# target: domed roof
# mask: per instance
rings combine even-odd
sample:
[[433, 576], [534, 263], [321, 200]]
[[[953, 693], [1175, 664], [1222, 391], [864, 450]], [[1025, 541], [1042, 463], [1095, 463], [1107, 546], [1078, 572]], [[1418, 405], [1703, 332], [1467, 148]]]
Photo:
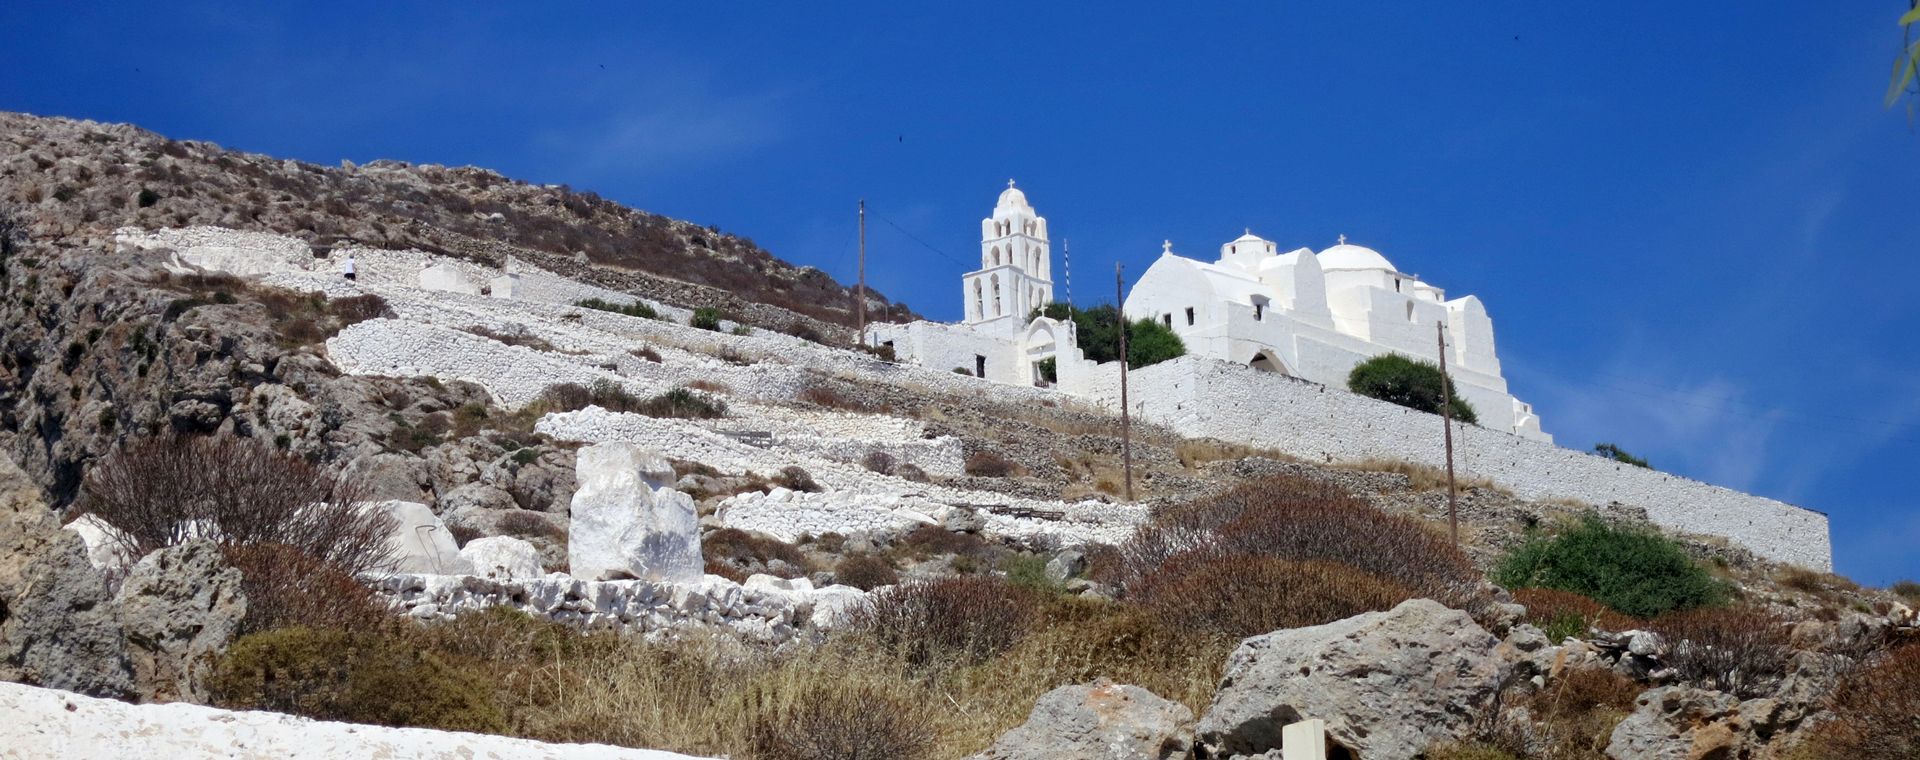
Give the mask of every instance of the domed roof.
[[1014, 186], [1014, 181], [1010, 179], [1007, 188], [999, 195], [997, 207], [1031, 209], [1024, 193]]
[[1235, 243], [1250, 242], [1256, 242], [1263, 243], [1270, 242], [1259, 236], [1252, 234], [1248, 228], [1243, 235], [1229, 242], [1230, 245]]
[[1343, 242], [1322, 251], [1317, 256], [1318, 262], [1323, 270], [1374, 270], [1397, 271], [1394, 266], [1377, 251], [1363, 246], [1348, 244]]

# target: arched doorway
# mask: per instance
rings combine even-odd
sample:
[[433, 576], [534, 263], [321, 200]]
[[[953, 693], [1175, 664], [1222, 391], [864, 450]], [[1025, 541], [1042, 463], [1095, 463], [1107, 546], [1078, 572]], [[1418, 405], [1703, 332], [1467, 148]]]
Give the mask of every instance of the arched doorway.
[[1247, 365], [1254, 370], [1282, 374], [1290, 374], [1284, 365], [1271, 351], [1263, 350], [1254, 356]]

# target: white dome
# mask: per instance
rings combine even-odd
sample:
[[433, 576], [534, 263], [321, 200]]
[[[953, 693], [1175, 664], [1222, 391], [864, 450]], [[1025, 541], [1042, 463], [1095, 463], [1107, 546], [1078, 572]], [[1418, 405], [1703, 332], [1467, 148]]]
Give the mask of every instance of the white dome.
[[1022, 191], [1013, 186], [1011, 179], [1007, 189], [1000, 194], [997, 203], [997, 207], [1001, 208], [1032, 209]]
[[1343, 243], [1324, 250], [1317, 255], [1318, 262], [1323, 270], [1374, 270], [1397, 271], [1393, 265], [1375, 250], [1362, 246]]
[[1230, 241], [1229, 245], [1237, 243], [1247, 242], [1264, 243], [1271, 242], [1253, 234], [1249, 230], [1240, 237]]

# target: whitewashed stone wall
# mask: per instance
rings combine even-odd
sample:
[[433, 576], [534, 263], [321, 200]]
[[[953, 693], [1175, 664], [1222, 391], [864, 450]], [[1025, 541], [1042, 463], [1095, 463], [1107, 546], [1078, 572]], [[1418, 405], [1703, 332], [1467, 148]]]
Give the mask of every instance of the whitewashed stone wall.
[[712, 574], [693, 584], [631, 580], [594, 582], [555, 573], [540, 578], [501, 580], [469, 575], [390, 574], [371, 578], [373, 590], [395, 610], [418, 620], [450, 619], [458, 613], [504, 606], [544, 619], [593, 630], [610, 630], [635, 634], [656, 634], [721, 626], [751, 640], [776, 644], [786, 642], [807, 631], [825, 631], [842, 622], [847, 613], [866, 598], [865, 592], [839, 585], [816, 589], [805, 579], [784, 580], [756, 575], [743, 585]]
[[[1275, 449], [1313, 461], [1339, 461], [1381, 457], [1443, 467], [1439, 417], [1325, 386], [1191, 355], [1129, 373], [1131, 407], [1144, 419], [1163, 424], [1186, 436], [1214, 438]], [[1643, 508], [1654, 523], [1668, 529], [1726, 537], [1764, 557], [1826, 571], [1833, 567], [1827, 517], [1817, 511], [1474, 426], [1462, 426], [1455, 436], [1456, 467], [1465, 474], [1487, 478], [1531, 499], [1570, 499], [1596, 504], [1615, 502]], [[1096, 389], [1102, 400], [1117, 406], [1118, 391], [1116, 378]]]

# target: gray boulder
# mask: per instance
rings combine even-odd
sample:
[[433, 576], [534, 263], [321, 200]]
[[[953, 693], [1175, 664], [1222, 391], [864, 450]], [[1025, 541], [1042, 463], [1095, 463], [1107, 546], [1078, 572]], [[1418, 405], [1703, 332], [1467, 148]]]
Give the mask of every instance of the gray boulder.
[[1430, 600], [1415, 599], [1384, 612], [1373, 612], [1318, 626], [1280, 631], [1246, 639], [1231, 656], [1213, 703], [1197, 727], [1198, 739], [1213, 756], [1253, 755], [1280, 748], [1282, 727], [1306, 719], [1324, 719], [1329, 740], [1357, 756], [1374, 759], [1411, 758], [1433, 743], [1466, 737], [1506, 679], [1510, 667], [1496, 651], [1500, 642], [1466, 614]]
[[1040, 697], [1026, 722], [1003, 735], [986, 751], [972, 760], [1168, 760], [1188, 757], [1193, 739], [1192, 712], [1181, 704], [1161, 698], [1145, 689], [1103, 679], [1091, 684], [1060, 687]]
[[153, 552], [135, 564], [114, 600], [127, 636], [137, 692], [144, 701], [205, 701], [207, 695], [201, 684], [214, 659], [235, 635], [246, 612], [246, 601], [241, 589], [242, 573], [226, 563], [218, 546], [211, 541], [198, 540]]
[[1086, 569], [1088, 563], [1084, 553], [1078, 550], [1068, 549], [1054, 556], [1046, 565], [1044, 570], [1046, 577], [1056, 583], [1064, 583], [1071, 579], [1078, 578]]
[[134, 692], [125, 634], [112, 612], [106, 582], [88, 560], [86, 547], [79, 535], [61, 528], [46, 510], [33, 483], [9, 460], [0, 456], [0, 679], [107, 697], [126, 697]]
[[1636, 701], [1636, 709], [1614, 729], [1605, 754], [1615, 759], [1676, 760], [1703, 757], [1730, 757], [1729, 751], [1739, 745], [1737, 728], [1739, 699], [1729, 694], [1683, 686], [1670, 686], [1644, 692]]

